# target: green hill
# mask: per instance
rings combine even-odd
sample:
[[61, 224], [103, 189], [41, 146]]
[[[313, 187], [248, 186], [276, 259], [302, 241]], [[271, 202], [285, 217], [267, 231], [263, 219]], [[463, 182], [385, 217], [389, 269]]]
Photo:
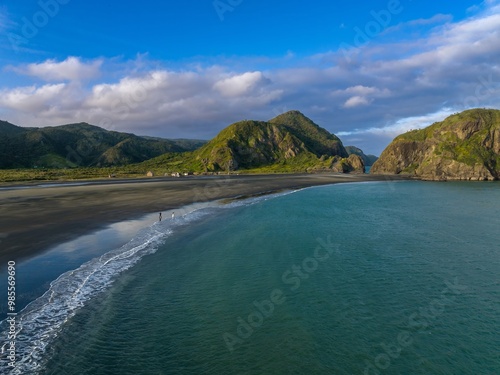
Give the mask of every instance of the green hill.
[[283, 127], [275, 125], [271, 123], [254, 121], [243, 121], [231, 125], [222, 131], [212, 140], [195, 153], [196, 160], [207, 160], [203, 163], [208, 163], [209, 168], [213, 170], [226, 170], [228, 163], [235, 169], [248, 169], [276, 163], [295, 157], [302, 152], [306, 157], [313, 156], [301, 140], [294, 136]]
[[[364, 173], [364, 162], [358, 155], [349, 155], [339, 138], [320, 127], [298, 111], [291, 111], [283, 114], [267, 122], [246, 120], [235, 123], [222, 130], [215, 138], [208, 142], [182, 139], [176, 140], [169, 140], [150, 137], [140, 137], [132, 134], [110, 131], [85, 123], [39, 128], [23, 128], [4, 122], [0, 122], [0, 168], [52, 168], [99, 167], [122, 166], [115, 173], [126, 175], [140, 173], [151, 170], [160, 175], [170, 172], [208, 172], [212, 173], [232, 171], [271, 172], [280, 172], [331, 171], [344, 173], [351, 172]], [[89, 174], [101, 174], [95, 170]]]
[[406, 174], [430, 180], [497, 180], [500, 176], [500, 111], [491, 109], [474, 109], [453, 115], [424, 129], [411, 131], [396, 137], [392, 143], [384, 150], [379, 159], [372, 167], [371, 173], [382, 174]]
[[293, 135], [301, 140], [310, 152], [311, 152], [318, 156], [326, 155], [327, 156], [339, 156], [347, 158], [349, 156], [343, 145], [339, 138], [317, 125], [311, 120], [298, 111], [290, 111], [276, 117], [268, 122], [279, 125], [284, 127]]
[[[192, 151], [200, 148], [208, 142], [208, 141], [204, 140], [190, 139], [178, 138], [180, 139], [169, 139], [167, 140], [171, 142], [175, 145], [186, 151]], [[139, 137], [148, 140], [165, 141], [166, 139], [164, 138], [155, 137], [147, 136], [141, 136]]]
[[314, 171], [325, 170], [341, 172], [364, 172], [364, 166], [361, 158], [355, 156], [349, 157], [340, 140], [334, 135], [321, 128], [298, 111], [292, 111], [281, 115], [267, 122], [247, 120], [235, 123], [222, 130], [217, 136], [202, 147], [194, 152], [181, 155], [164, 155], [142, 164], [152, 169], [166, 169], [170, 171], [216, 172], [234, 170], [248, 170], [266, 172], [277, 172]]
[[85, 123], [71, 124], [53, 127], [35, 128], [25, 128], [1, 121], [0, 126], [0, 168], [29, 168], [38, 167], [61, 168], [68, 167], [109, 166], [124, 165], [132, 163], [138, 163], [169, 152], [181, 152], [190, 151], [199, 146], [200, 141], [189, 142], [185, 140], [171, 140], [139, 137], [133, 134], [110, 131]]
[[14, 136], [24, 132], [26, 129], [12, 124], [8, 122], [0, 120], [0, 135], [3, 136]]

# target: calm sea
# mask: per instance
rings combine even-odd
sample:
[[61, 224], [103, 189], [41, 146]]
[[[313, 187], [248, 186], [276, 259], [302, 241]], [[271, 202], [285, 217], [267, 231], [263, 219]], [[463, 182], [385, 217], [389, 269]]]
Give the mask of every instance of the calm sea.
[[[47, 293], [33, 302], [17, 317], [22, 327], [16, 338], [16, 370], [9, 369], [3, 352], [0, 373], [10, 374], [214, 374], [500, 374], [500, 185], [496, 183], [429, 183], [412, 181], [344, 184], [313, 188], [224, 205], [206, 206], [188, 214], [154, 224], [135, 234], [132, 242], [103, 253], [52, 282]], [[2, 339], [4, 343], [6, 326], [3, 322]]]

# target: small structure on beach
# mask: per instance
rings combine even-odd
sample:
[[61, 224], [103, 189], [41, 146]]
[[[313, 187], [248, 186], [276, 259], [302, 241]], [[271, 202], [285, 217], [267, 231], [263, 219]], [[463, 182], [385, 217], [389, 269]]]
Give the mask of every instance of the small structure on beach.
[[154, 173], [152, 171], [148, 171], [147, 173], [147, 177], [154, 177]]

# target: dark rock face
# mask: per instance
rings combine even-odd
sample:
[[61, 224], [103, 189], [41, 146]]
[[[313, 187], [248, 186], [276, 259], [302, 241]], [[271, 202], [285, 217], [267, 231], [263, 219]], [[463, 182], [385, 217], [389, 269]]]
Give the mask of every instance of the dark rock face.
[[365, 173], [365, 166], [362, 158], [357, 155], [352, 154], [347, 158], [337, 158], [332, 161], [330, 168], [332, 171], [340, 173]]
[[422, 130], [411, 131], [396, 137], [392, 143], [386, 148], [372, 168], [370, 173], [379, 174], [405, 174], [428, 180], [498, 180], [500, 176], [500, 110], [474, 109], [451, 116], [442, 122], [436, 123]]
[[372, 166], [378, 159], [378, 157], [374, 155], [367, 155], [360, 149], [354, 146], [346, 146], [345, 148], [348, 154], [351, 155], [353, 154], [361, 157], [365, 166]]

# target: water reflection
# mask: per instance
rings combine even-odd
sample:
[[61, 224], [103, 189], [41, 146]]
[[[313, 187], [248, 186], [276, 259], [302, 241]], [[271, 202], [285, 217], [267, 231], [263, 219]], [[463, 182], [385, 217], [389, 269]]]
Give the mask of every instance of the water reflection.
[[[157, 219], [157, 213], [146, 215], [140, 219], [124, 221], [109, 225], [105, 228], [92, 233], [58, 245], [39, 255], [16, 264], [16, 312], [20, 311], [29, 303], [42, 295], [50, 287], [50, 283], [65, 272], [77, 268], [82, 264], [111, 250], [121, 247], [133, 238], [141, 229], [154, 223]], [[7, 268], [2, 266], [0, 272], [0, 291], [7, 291]], [[6, 319], [7, 310], [6, 299], [4, 298], [0, 304], [0, 320]]]

